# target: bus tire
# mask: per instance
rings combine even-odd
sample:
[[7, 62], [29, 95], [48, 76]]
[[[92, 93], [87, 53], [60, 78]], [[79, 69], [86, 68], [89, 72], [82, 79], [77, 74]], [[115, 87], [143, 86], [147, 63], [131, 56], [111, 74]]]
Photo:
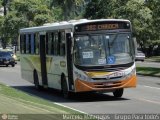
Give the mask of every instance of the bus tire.
[[113, 93], [114, 97], [118, 98], [122, 97], [124, 89], [122, 88], [120, 89], [116, 89]]
[[36, 70], [35, 69], [33, 74], [34, 80], [34, 84], [36, 89], [40, 90], [39, 79], [38, 80], [38, 75]]
[[61, 78], [61, 87], [62, 93], [64, 98], [69, 98], [69, 92], [66, 79], [63, 75]]
[[14, 64], [10, 65], [13, 67], [16, 65]]

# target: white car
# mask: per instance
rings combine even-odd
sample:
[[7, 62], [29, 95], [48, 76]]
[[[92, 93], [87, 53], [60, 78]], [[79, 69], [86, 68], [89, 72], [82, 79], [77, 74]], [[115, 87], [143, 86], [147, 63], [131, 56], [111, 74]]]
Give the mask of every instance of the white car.
[[145, 59], [145, 54], [141, 51], [137, 51], [135, 59], [135, 61], [142, 61], [142, 63]]

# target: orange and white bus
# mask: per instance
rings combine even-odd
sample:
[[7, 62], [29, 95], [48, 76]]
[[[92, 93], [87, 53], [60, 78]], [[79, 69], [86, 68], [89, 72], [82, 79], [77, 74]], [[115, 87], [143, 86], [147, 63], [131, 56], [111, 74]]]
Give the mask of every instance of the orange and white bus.
[[23, 78], [35, 84], [36, 87], [52, 88], [57, 89], [62, 91], [64, 96], [67, 98], [70, 92], [87, 92], [91, 91], [102, 92], [113, 92], [114, 97], [122, 97], [124, 88], [136, 87], [136, 81], [135, 58], [135, 46], [134, 41], [132, 38], [132, 29], [130, 21], [121, 19], [102, 19], [92, 20], [82, 19], [80, 20], [74, 20], [66, 22], [53, 23], [49, 23], [42, 26], [37, 27], [25, 28], [20, 30], [20, 43], [21, 55], [20, 59], [21, 63], [21, 73]]

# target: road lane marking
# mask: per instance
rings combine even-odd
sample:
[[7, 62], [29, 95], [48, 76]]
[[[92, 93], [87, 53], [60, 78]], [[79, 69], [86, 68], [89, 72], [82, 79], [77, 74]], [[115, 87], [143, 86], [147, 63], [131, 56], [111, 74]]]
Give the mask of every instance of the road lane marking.
[[156, 101], [154, 101], [142, 98], [135, 98], [138, 100], [148, 102], [156, 104], [160, 104], [160, 102]]
[[67, 108], [68, 108], [75, 111], [85, 114], [89, 114], [82, 111], [78, 110], [68, 106], [55, 102], [54, 103], [54, 104]]
[[139, 86], [148, 87], [146, 88], [156, 89], [160, 90], [160, 88], [156, 87], [154, 87], [143, 85], [137, 85]]

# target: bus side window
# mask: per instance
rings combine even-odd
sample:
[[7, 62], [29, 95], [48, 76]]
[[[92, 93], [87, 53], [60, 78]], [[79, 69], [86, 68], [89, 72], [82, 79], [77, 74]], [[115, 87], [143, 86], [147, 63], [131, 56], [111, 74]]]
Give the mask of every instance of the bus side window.
[[31, 51], [31, 34], [29, 34], [28, 37], [28, 52], [30, 55]]
[[64, 56], [65, 54], [65, 32], [60, 32], [60, 42], [59, 40], [60, 44], [59, 42], [60, 46], [60, 56]]
[[46, 39], [45, 37], [46, 41], [46, 54], [49, 54], [49, 46], [48, 48], [49, 44], [49, 35], [48, 37], [49, 33], [46, 33]]
[[[45, 50], [47, 51], [47, 50], [49, 51], [45, 53], [48, 53], [50, 56], [52, 54], [53, 56], [53, 33], [49, 32], [51, 33], [47, 33], [48, 38], [48, 42], [46, 39], [46, 48], [49, 48]], [[46, 38], [47, 38], [47, 37], [46, 36]]]
[[24, 35], [21, 34], [20, 37], [20, 53], [23, 53], [24, 45], [23, 47], [24, 42], [23, 44], [24, 40]]
[[55, 33], [54, 40], [54, 55], [58, 55], [58, 33]]
[[24, 54], [26, 54], [26, 35], [24, 35]]
[[61, 37], [61, 32], [58, 32], [58, 36], [57, 47], [57, 55], [60, 55], [60, 49]]
[[54, 33], [51, 33], [51, 39], [50, 37], [51, 47], [51, 54], [54, 55]]
[[35, 53], [38, 54], [39, 54], [39, 34], [37, 32], [35, 35]]
[[23, 35], [20, 35], [20, 49], [22, 54], [26, 53], [26, 38], [25, 34], [21, 34]]
[[31, 34], [26, 34], [26, 53], [29, 54], [31, 53]]
[[35, 40], [34, 34], [33, 32], [31, 35], [31, 54], [34, 54], [35, 52], [35, 41], [34, 38]]
[[36, 34], [34, 34], [34, 54], [36, 54]]
[[30, 35], [26, 34], [26, 42], [25, 40], [26, 44], [26, 54], [30, 53], [29, 52], [29, 36]]

